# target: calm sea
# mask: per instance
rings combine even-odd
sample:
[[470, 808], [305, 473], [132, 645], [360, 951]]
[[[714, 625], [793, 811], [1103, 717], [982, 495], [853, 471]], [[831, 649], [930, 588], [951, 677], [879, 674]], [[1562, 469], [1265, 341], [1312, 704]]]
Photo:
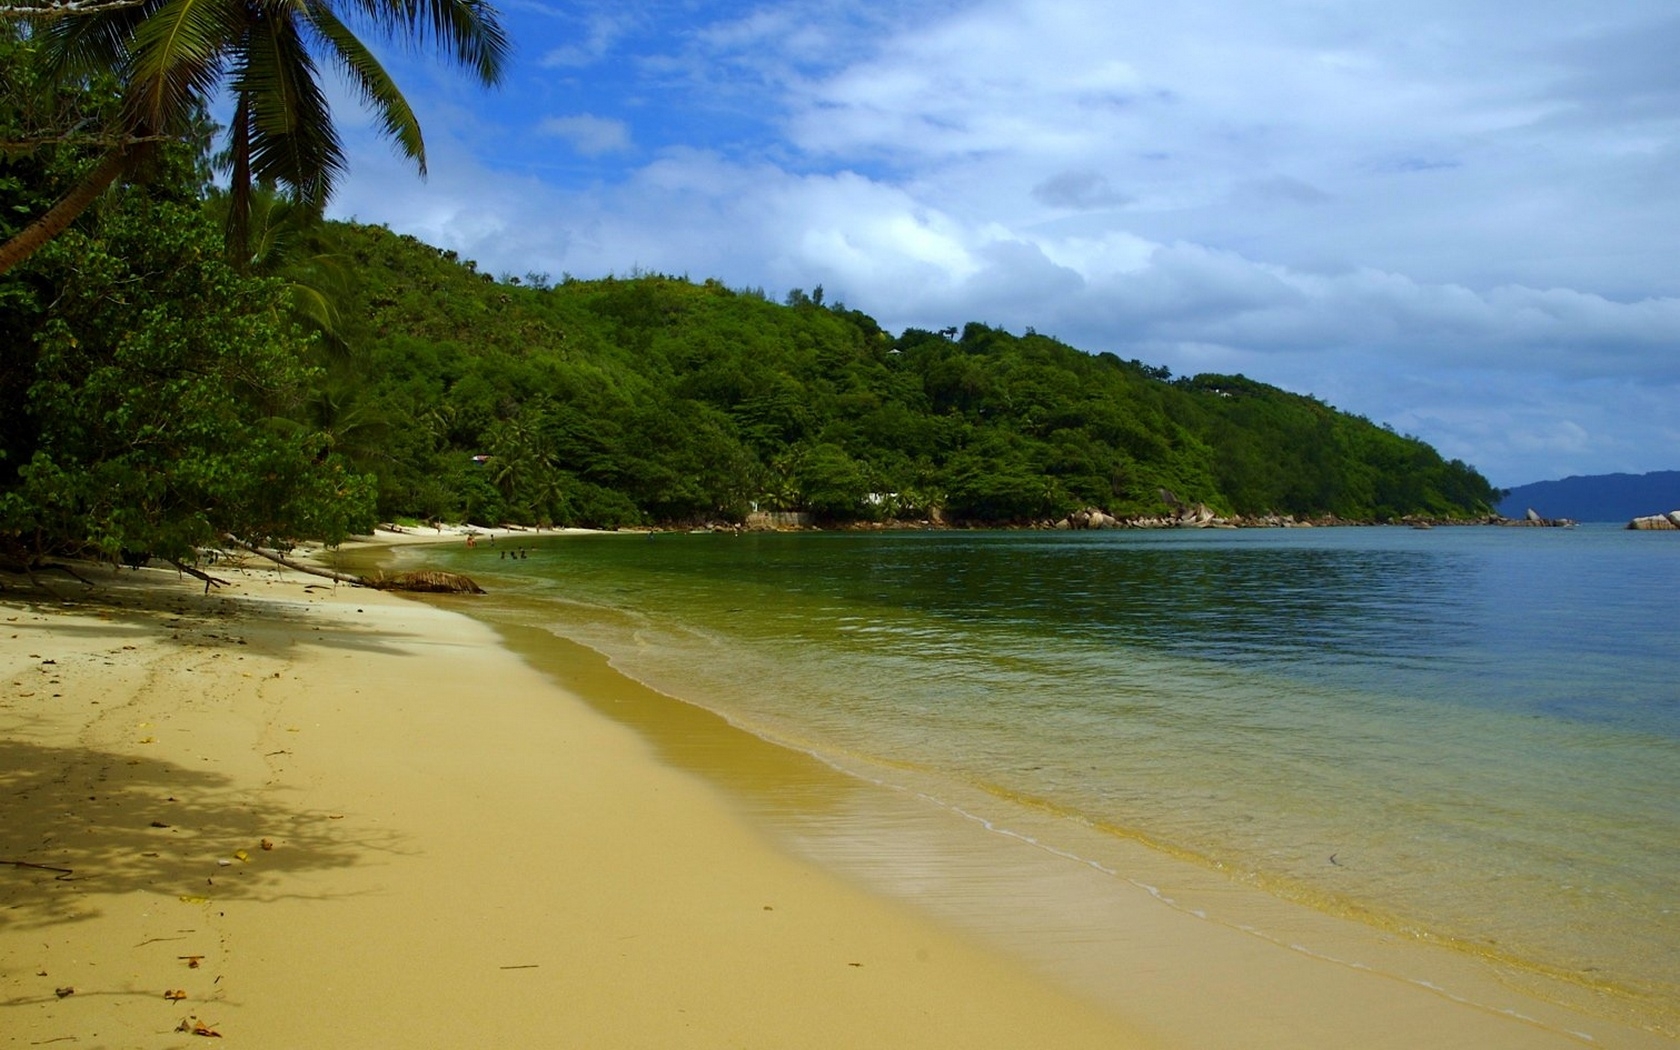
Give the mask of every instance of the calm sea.
[[913, 781], [922, 795], [1026, 804], [1103, 833], [1137, 840], [1297, 901], [1619, 991], [1670, 1016], [1680, 997], [1680, 537], [1587, 526], [1574, 529], [1397, 528], [1069, 533], [848, 533], [551, 537], [414, 555], [472, 573], [493, 590], [491, 605], [606, 655], [618, 670], [659, 690], [720, 712], [738, 725], [886, 782]]

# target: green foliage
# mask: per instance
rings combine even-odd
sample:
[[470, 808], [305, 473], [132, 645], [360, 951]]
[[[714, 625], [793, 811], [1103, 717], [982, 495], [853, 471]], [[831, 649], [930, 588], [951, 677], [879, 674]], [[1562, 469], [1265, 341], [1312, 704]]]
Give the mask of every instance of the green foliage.
[[643, 521], [739, 520], [751, 507], [806, 510], [831, 522], [926, 514], [936, 505], [960, 520], [999, 523], [1045, 520], [1091, 504], [1121, 515], [1163, 514], [1162, 490], [1227, 513], [1322, 515], [1371, 520], [1417, 513], [1452, 518], [1486, 513], [1494, 494], [1483, 477], [1461, 462], [1445, 462], [1428, 446], [1296, 395], [1237, 376], [1202, 376], [1170, 382], [1167, 370], [1085, 353], [1035, 333], [1019, 336], [977, 324], [942, 333], [911, 330], [894, 340], [868, 316], [795, 289], [780, 306], [758, 292], [656, 275], [593, 281], [496, 281], [448, 253], [377, 227], [328, 223], [318, 240], [350, 276], [340, 308], [346, 359], [326, 365], [329, 381], [352, 390], [381, 428], [337, 447], [378, 478], [380, 513], [608, 526]]
[[0, 284], [0, 340], [8, 349], [0, 369], [0, 413], [7, 421], [0, 450], [0, 547], [21, 561], [55, 550], [116, 557], [125, 550], [186, 559], [196, 547], [219, 542], [226, 531], [265, 543], [306, 536], [335, 541], [372, 523], [373, 480], [350, 471], [323, 434], [296, 422], [307, 393], [320, 376], [304, 365], [305, 340], [282, 314], [280, 283], [241, 278], [224, 263], [220, 237], [195, 195], [162, 187], [123, 190], [106, 199], [97, 216], [48, 245], [24, 269]]

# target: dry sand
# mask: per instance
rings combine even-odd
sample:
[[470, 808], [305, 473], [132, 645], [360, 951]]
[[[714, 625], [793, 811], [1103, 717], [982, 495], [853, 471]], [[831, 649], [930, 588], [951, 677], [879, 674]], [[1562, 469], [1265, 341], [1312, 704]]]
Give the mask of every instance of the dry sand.
[[474, 1047], [1120, 1047], [1145, 1045], [1114, 1019], [895, 904], [878, 899], [769, 846], [699, 780], [659, 764], [636, 735], [594, 713], [500, 647], [490, 629], [459, 616], [387, 594], [314, 586], [307, 576], [258, 568], [217, 571], [235, 584], [206, 597], [172, 572], [97, 570], [98, 595], [55, 579], [64, 604], [30, 588], [0, 592], [0, 861], [0, 1008], [0, 1045], [147, 1047], [197, 1044], [196, 1023], [244, 1047]]
[[[1005, 936], [966, 933], [931, 900], [916, 909], [867, 891], [777, 846], [715, 782], [678, 769], [653, 735], [609, 719], [508, 651], [490, 627], [418, 601], [342, 587], [257, 562], [216, 571], [233, 584], [208, 595], [173, 572], [96, 570], [95, 594], [61, 577], [50, 584], [65, 600], [22, 585], [0, 593], [0, 932], [0, 1046], [158, 1047], [196, 1045], [195, 1023], [243, 1046], [474, 1047], [1401, 1047], [1532, 1048], [1673, 1046], [1671, 1040], [1526, 999], [1465, 961], [1418, 956], [1363, 927], [1287, 906], [1269, 938], [1210, 921], [1142, 892], [1073, 885], [1102, 875], [1074, 866], [1053, 901], [984, 901]], [[1128, 848], [1103, 862], [1144, 873], [1163, 896], [1251, 892]], [[1010, 923], [1053, 932], [1056, 953], [1009, 952]], [[594, 697], [604, 670], [554, 674]], [[1441, 972], [1474, 1001], [1405, 975]], [[464, 541], [429, 529], [401, 540]]]

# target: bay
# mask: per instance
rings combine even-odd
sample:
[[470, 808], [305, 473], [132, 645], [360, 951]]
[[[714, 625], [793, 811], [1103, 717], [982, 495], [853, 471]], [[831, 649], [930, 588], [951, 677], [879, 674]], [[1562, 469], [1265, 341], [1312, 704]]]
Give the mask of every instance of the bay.
[[1079, 533], [999, 532], [606, 535], [508, 539], [474, 549], [425, 550], [427, 563], [473, 572], [507, 615], [603, 653], [618, 670], [666, 694], [720, 712], [740, 727], [871, 779], [960, 805], [990, 823], [998, 806], [1024, 806], [1096, 832], [1142, 842], [1290, 900], [1569, 981], [1630, 1003], [1634, 1014], [1666, 1027], [1680, 1002], [1680, 633], [1671, 605], [1680, 588], [1680, 543], [1666, 535], [1587, 526], [1575, 529], [1381, 528]]

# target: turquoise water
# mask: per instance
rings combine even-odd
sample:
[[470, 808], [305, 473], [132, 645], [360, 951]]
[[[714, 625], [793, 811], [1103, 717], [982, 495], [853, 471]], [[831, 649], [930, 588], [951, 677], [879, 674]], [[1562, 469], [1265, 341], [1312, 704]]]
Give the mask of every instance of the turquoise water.
[[[665, 692], [713, 708], [762, 735], [845, 762], [859, 760], [1035, 805], [1220, 869], [1284, 897], [1625, 993], [1667, 1015], [1680, 1003], [1680, 546], [1673, 535], [1585, 527], [1571, 530], [1465, 528], [1046, 533], [865, 533], [555, 537], [425, 553], [426, 561], [472, 572], [502, 601], [540, 609], [541, 626], [605, 653], [620, 670]], [[498, 556], [518, 544], [532, 548], [523, 561]]]

